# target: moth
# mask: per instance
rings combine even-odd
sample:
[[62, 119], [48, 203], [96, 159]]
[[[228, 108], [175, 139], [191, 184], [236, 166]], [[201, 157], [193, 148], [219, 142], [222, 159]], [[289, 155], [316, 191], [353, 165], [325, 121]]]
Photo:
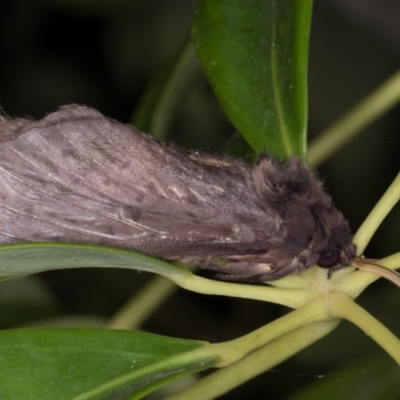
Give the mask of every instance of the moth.
[[43, 241], [97, 244], [127, 248], [168, 260], [182, 260], [216, 272], [220, 278], [237, 281], [265, 282], [278, 279], [293, 273], [300, 273], [315, 264], [332, 272], [352, 264], [357, 254], [348, 223], [324, 189], [320, 180], [295, 157], [286, 163], [279, 162], [262, 153], [254, 164], [225, 156], [215, 156], [182, 150], [172, 144], [161, 142], [132, 126], [119, 123], [88, 107], [73, 105], [66, 106], [38, 121], [0, 117], [0, 244]]

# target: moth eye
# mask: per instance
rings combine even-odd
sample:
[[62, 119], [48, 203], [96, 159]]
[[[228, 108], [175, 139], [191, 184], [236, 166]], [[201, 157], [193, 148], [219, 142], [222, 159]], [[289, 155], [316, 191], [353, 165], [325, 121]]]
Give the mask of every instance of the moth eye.
[[331, 249], [329, 250], [325, 250], [320, 252], [319, 254], [319, 258], [317, 264], [319, 266], [323, 268], [329, 268], [339, 263], [340, 261], [340, 253], [338, 249]]

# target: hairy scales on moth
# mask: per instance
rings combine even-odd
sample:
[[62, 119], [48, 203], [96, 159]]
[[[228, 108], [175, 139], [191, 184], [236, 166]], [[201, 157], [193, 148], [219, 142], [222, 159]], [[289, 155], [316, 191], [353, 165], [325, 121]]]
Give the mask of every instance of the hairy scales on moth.
[[291, 273], [299, 273], [315, 264], [332, 272], [352, 264], [357, 257], [348, 224], [314, 173], [306, 168], [296, 156], [286, 163], [280, 163], [262, 154], [254, 165], [228, 157], [217, 157], [184, 151], [171, 144], [161, 142], [131, 126], [107, 118], [95, 110], [87, 107], [72, 105], [63, 107], [39, 121], [0, 118], [0, 244], [36, 241], [57, 241], [108, 245], [127, 248], [169, 260], [179, 259], [218, 272], [219, 277], [230, 280], [259, 282], [279, 279]]

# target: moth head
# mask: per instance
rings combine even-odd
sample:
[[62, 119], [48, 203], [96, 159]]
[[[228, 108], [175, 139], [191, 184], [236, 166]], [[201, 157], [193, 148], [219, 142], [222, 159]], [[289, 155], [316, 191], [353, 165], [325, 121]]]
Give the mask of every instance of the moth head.
[[[336, 270], [343, 268], [352, 264], [352, 260], [356, 257], [356, 246], [352, 242], [352, 236], [348, 223], [337, 209], [333, 208], [328, 210], [323, 210], [316, 215], [316, 222], [319, 226], [320, 236], [314, 246], [313, 252], [316, 263], [319, 267], [330, 269], [330, 273]], [[318, 235], [315, 237], [318, 239]]]
[[343, 248], [325, 249], [319, 252], [318, 259], [316, 263], [319, 267], [329, 269], [328, 277], [330, 277], [334, 271], [353, 265], [353, 260], [355, 256], [356, 250], [356, 245], [350, 244]]
[[347, 222], [343, 217], [341, 213], [337, 212], [337, 217], [328, 221], [331, 225], [328, 227], [330, 231], [329, 239], [325, 247], [317, 253], [318, 258], [316, 264], [322, 268], [328, 268], [329, 272], [328, 276], [330, 277], [334, 271], [352, 265], [361, 270], [370, 272], [379, 275], [400, 287], [400, 274], [397, 272], [378, 264], [374, 261], [356, 255], [356, 246], [351, 243], [351, 236], [350, 229]]

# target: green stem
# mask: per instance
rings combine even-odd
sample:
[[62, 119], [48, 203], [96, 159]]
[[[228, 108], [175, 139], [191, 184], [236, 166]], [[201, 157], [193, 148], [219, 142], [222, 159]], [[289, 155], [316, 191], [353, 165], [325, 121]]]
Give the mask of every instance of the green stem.
[[170, 76], [166, 85], [161, 93], [153, 113], [152, 122], [149, 130], [156, 138], [164, 138], [170, 126], [172, 117], [175, 115], [174, 111], [190, 85], [194, 77], [200, 70], [198, 61], [193, 47], [190, 42], [184, 49]]
[[310, 165], [315, 166], [319, 165], [333, 154], [344, 144], [348, 141], [364, 128], [377, 119], [400, 101], [400, 72], [397, 72], [360, 103], [352, 109], [340, 119], [332, 126], [322, 133], [319, 136], [308, 148], [308, 160]]
[[348, 294], [337, 291], [332, 293], [329, 299], [329, 304], [332, 315], [341, 318], [347, 319], [361, 329], [377, 343], [400, 365], [400, 340], [381, 323], [365, 310], [354, 302]]
[[400, 199], [400, 172], [381, 198], [358, 230], [352, 242], [357, 245], [358, 253], [361, 254], [364, 250], [373, 235], [380, 225], [383, 220]]
[[163, 274], [167, 277], [175, 282], [179, 286], [183, 288], [194, 292], [211, 295], [218, 295], [241, 298], [259, 300], [284, 305], [293, 308], [297, 308], [305, 303], [309, 298], [310, 294], [308, 288], [277, 288], [265, 286], [255, 286], [210, 280], [191, 274]]
[[274, 339], [283, 335], [297, 328], [313, 322], [329, 320], [332, 317], [326, 307], [323, 295], [320, 295], [296, 310], [242, 337], [226, 342], [212, 345], [216, 352], [221, 355], [222, 360], [216, 367], [224, 367], [234, 363], [240, 359]]
[[329, 333], [337, 326], [340, 320], [336, 319], [328, 321], [311, 323], [291, 331], [255, 351], [236, 363], [218, 371], [199, 381], [187, 389], [167, 398], [169, 400], [205, 400], [214, 399], [226, 393], [284, 361]]
[[[381, 276], [370, 272], [358, 270], [352, 273], [344, 275], [338, 280], [335, 286], [336, 290], [346, 293], [352, 298], [354, 299], [366, 288], [372, 283], [377, 280], [381, 278]], [[391, 269], [396, 269], [400, 267], [400, 252], [384, 258], [385, 259], [378, 260], [378, 264]]]
[[105, 327], [108, 329], [135, 329], [141, 325], [172, 293], [176, 291], [177, 287], [174, 283], [162, 276], [155, 276], [136, 294], [109, 320]]

